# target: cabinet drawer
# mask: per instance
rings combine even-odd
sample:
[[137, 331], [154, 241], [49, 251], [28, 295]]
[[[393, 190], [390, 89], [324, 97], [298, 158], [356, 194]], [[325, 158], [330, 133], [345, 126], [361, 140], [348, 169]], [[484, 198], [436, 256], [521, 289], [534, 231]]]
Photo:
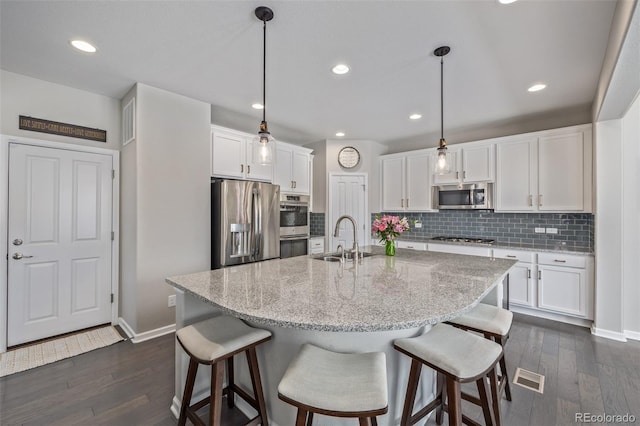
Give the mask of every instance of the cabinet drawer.
[[421, 242], [401, 241], [397, 241], [396, 244], [397, 248], [403, 248], [416, 250], [425, 251], [427, 250], [427, 243]]
[[572, 255], [553, 253], [538, 253], [538, 263], [541, 265], [549, 265], [570, 267], [586, 269], [587, 259], [585, 256]]
[[535, 253], [525, 251], [506, 249], [493, 249], [493, 256], [497, 258], [513, 259], [517, 260], [521, 262], [531, 263], [535, 263]]
[[309, 241], [309, 253], [312, 254], [316, 254], [323, 253], [324, 251], [324, 238], [311, 238]]

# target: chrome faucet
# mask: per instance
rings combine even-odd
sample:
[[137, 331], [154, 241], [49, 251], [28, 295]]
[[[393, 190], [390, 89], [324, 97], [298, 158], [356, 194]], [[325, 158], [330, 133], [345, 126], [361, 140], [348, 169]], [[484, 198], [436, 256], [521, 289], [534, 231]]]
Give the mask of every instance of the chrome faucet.
[[334, 233], [334, 237], [339, 237], [339, 226], [342, 220], [346, 219], [352, 222], [353, 228], [353, 237], [352, 258], [355, 263], [358, 261], [359, 248], [357, 240], [357, 226], [356, 222], [354, 218], [348, 215], [344, 215], [339, 217], [336, 223]]

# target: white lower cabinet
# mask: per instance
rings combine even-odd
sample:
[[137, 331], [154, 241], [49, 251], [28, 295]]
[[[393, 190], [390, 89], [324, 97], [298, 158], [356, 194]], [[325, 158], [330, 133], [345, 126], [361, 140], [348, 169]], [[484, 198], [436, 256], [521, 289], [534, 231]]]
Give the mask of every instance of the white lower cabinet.
[[313, 237], [309, 239], [309, 243], [308, 252], [310, 254], [320, 254], [324, 253], [324, 237]]
[[427, 243], [422, 242], [402, 241], [396, 241], [396, 247], [399, 248], [411, 249], [416, 250], [423, 251], [427, 251], [428, 245], [427, 247]]
[[429, 251], [438, 252], [469, 255], [477, 256], [490, 257], [491, 255], [491, 248], [486, 247], [459, 245], [449, 244], [431, 243], [427, 246]]
[[536, 311], [547, 312], [589, 320], [593, 320], [593, 260], [591, 256], [586, 256], [547, 252], [531, 252], [518, 250], [494, 249], [494, 257], [503, 258], [510, 258], [519, 260], [509, 277], [509, 304], [515, 307], [521, 306]]

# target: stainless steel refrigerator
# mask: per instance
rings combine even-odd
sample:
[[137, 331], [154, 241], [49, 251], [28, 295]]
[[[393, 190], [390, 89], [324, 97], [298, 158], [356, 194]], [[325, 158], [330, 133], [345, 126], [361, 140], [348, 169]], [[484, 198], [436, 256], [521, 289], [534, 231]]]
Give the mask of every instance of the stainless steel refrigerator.
[[212, 254], [211, 269], [217, 269], [222, 267], [276, 258], [280, 256], [279, 230], [280, 226], [279, 204], [280, 190], [279, 185], [258, 182], [216, 179], [211, 180], [211, 208], [212, 224], [211, 228]]

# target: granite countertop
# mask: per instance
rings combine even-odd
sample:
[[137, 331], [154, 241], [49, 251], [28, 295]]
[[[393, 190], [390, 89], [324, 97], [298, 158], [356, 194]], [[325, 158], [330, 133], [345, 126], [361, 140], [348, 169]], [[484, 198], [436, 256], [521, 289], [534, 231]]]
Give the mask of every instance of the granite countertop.
[[432, 237], [422, 237], [402, 236], [397, 239], [403, 241], [434, 243], [435, 244], [460, 245], [481, 247], [507, 249], [515, 249], [531, 251], [544, 252], [564, 253], [569, 254], [593, 255], [593, 249], [576, 245], [571, 243], [567, 244], [559, 241], [550, 241], [547, 243], [525, 243], [503, 242], [497, 241], [493, 244], [486, 244], [470, 243], [433, 240]]
[[273, 260], [166, 278], [167, 283], [193, 296], [219, 307], [237, 317], [266, 325], [323, 331], [355, 331], [360, 332], [404, 329], [445, 321], [468, 311], [493, 289], [515, 264], [515, 260], [486, 258], [482, 257], [398, 249], [394, 257], [385, 256], [383, 247], [368, 246], [362, 249], [376, 255], [362, 259], [356, 266], [351, 262], [329, 262], [304, 256]]

